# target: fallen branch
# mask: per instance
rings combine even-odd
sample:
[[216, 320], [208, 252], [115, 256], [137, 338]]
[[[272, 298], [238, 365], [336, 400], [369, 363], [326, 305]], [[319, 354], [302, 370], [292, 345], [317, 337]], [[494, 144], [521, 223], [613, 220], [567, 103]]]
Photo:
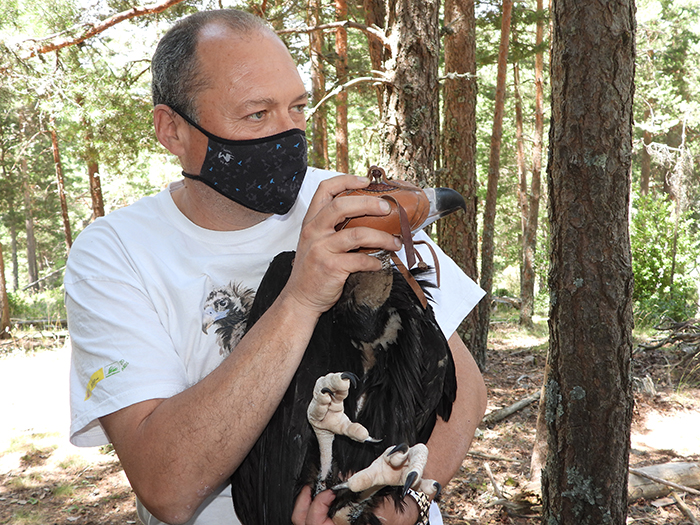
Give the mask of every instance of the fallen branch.
[[482, 419], [482, 423], [486, 425], [491, 425], [506, 418], [516, 412], [527, 406], [535, 401], [539, 400], [541, 396], [541, 390], [540, 388], [526, 397], [509, 406], [489, 413]]
[[492, 472], [488, 463], [485, 461], [483, 465], [490, 480], [494, 489], [495, 494], [500, 500], [504, 499], [502, 492]]
[[687, 518], [691, 521], [692, 525], [700, 525], [700, 523], [695, 517], [690, 509], [682, 500], [678, 494], [674, 490], [670, 494], [676, 505]]
[[501, 461], [517, 463], [521, 463], [520, 461], [515, 459], [498, 456], [485, 454], [480, 452], [471, 451], [466, 454], [468, 455], [483, 459], [487, 459], [497, 461]]
[[640, 343], [635, 350], [654, 350], [671, 343], [680, 342], [695, 344], [696, 343], [700, 344], [700, 322], [696, 319], [690, 319], [683, 322], [674, 322], [670, 321], [665, 325], [656, 327], [657, 330], [670, 332], [670, 334], [664, 338], [649, 344]]
[[[656, 483], [664, 485], [670, 487], [692, 494], [696, 495], [700, 495], [700, 491], [690, 487], [664, 479], [646, 472], [646, 471], [630, 467], [629, 470], [630, 473], [650, 480]], [[696, 467], [697, 470], [697, 465], [693, 464], [689, 464]], [[679, 465], [686, 465], [684, 464], [676, 464]]]

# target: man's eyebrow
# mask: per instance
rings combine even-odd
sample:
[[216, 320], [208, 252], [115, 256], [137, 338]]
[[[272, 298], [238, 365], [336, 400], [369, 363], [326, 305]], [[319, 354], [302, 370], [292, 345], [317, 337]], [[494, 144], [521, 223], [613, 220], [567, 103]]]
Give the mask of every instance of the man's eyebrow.
[[[277, 101], [276, 99], [268, 97], [263, 97], [265, 98], [246, 100], [243, 105], [246, 107], [250, 107], [275, 104]], [[291, 101], [292, 103], [307, 102], [311, 97], [310, 92], [304, 92]]]

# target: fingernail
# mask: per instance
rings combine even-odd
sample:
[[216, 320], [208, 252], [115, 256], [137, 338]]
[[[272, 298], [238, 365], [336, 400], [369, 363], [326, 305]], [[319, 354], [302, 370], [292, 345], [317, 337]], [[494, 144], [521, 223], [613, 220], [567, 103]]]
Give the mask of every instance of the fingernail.
[[397, 248], [398, 249], [400, 249], [402, 247], [402, 243], [400, 238], [396, 237], [394, 237], [394, 242]]
[[381, 200], [380, 203], [381, 210], [385, 213], [389, 213], [391, 209], [390, 203], [385, 200]]

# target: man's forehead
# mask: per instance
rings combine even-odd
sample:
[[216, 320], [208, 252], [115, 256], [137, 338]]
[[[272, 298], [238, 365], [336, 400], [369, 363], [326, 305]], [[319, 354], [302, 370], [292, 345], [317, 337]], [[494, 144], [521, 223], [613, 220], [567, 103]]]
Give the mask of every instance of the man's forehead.
[[262, 36], [262, 32], [255, 29], [245, 30], [247, 31], [237, 31], [219, 21], [212, 21], [201, 28], [197, 38], [199, 45], [209, 43], [219, 42], [223, 40], [238, 40], [249, 39], [255, 35]]

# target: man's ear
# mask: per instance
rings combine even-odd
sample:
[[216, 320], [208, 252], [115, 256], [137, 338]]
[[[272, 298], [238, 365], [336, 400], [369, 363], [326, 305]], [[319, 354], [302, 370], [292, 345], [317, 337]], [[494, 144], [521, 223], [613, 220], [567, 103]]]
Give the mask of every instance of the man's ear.
[[169, 151], [177, 157], [181, 157], [185, 152], [185, 145], [183, 142], [186, 124], [171, 108], [163, 104], [159, 104], [155, 106], [153, 113], [154, 125], [156, 136], [160, 143]]

